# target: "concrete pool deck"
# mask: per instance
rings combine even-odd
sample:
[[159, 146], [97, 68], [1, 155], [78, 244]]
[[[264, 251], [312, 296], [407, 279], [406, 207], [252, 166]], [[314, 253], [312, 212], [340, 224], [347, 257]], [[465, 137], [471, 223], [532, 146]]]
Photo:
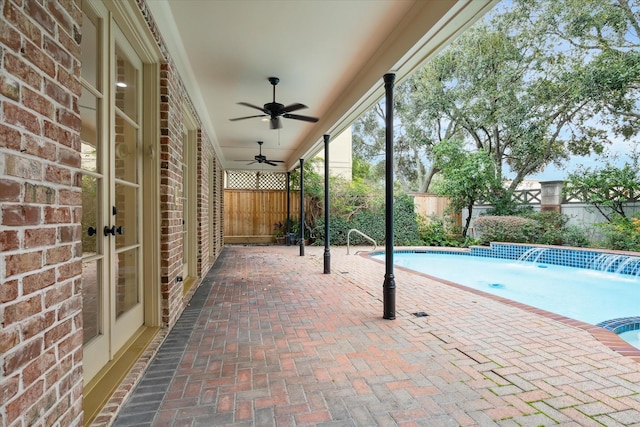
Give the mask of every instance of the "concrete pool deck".
[[[601, 426], [640, 426], [640, 357], [611, 332], [515, 303], [510, 303], [430, 279], [424, 275], [396, 268], [396, 320], [382, 320], [382, 287], [385, 265], [361, 256], [346, 254], [346, 247], [332, 247], [331, 274], [322, 274], [324, 247], [306, 247], [302, 258], [296, 246], [227, 246], [203, 282], [179, 322], [169, 334], [138, 384], [123, 406], [107, 405], [104, 411], [120, 412], [115, 426], [373, 426]], [[109, 414], [101, 414], [94, 424], [106, 423]], [[417, 312], [425, 312], [429, 316], [415, 317]]]

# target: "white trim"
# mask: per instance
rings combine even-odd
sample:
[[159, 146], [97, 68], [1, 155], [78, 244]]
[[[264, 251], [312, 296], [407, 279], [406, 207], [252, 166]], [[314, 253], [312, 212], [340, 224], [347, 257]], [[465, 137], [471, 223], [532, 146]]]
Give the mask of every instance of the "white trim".
[[136, 51], [136, 53], [144, 63], [153, 63], [163, 61], [163, 56], [145, 19], [134, 0], [105, 0], [105, 4], [112, 13], [115, 21], [122, 31], [126, 38]]
[[[204, 112], [199, 115], [202, 125], [210, 139], [211, 146], [213, 148], [217, 158], [224, 158], [212, 123], [208, 114], [208, 110], [189, 60], [186, 54], [186, 50], [180, 37], [166, 37], [164, 41], [167, 49], [172, 58], [191, 101], [198, 112]], [[161, 29], [163, 34], [179, 34], [168, 1], [155, 0], [148, 2], [148, 7], [157, 25]]]
[[143, 135], [143, 204], [142, 211], [143, 225], [143, 270], [144, 278], [143, 291], [145, 296], [144, 313], [144, 322], [146, 326], [154, 327], [161, 326], [162, 312], [161, 306], [160, 239], [161, 230], [160, 207], [160, 158], [159, 154], [160, 140], [159, 126], [160, 120], [160, 110], [159, 106], [160, 92], [160, 67], [158, 63], [143, 65], [143, 101], [144, 105], [142, 121]]

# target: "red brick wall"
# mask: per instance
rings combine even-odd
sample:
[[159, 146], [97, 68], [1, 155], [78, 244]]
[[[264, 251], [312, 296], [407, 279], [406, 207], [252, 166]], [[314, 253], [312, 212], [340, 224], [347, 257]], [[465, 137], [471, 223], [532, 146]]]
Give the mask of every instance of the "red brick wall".
[[[191, 115], [201, 124], [199, 113], [193, 108], [181, 78], [178, 73], [171, 59], [161, 65], [160, 80], [160, 166], [161, 262], [162, 325], [173, 326], [192, 295], [183, 296], [183, 283], [176, 281], [178, 276], [182, 276], [183, 214], [182, 202], [183, 186], [182, 165], [183, 161], [183, 144], [184, 104], [186, 100]], [[209, 230], [208, 205], [213, 202], [217, 210], [213, 214], [222, 219], [223, 194], [222, 185], [222, 169], [216, 157], [209, 136], [199, 127], [197, 134], [197, 179], [196, 219], [198, 223], [196, 235], [197, 280], [201, 280], [210, 268], [222, 249], [224, 231], [221, 220], [216, 222], [215, 230]], [[209, 200], [210, 189], [209, 171], [212, 164], [217, 178], [216, 184], [219, 188], [215, 193], [215, 201]], [[162, 52], [167, 50], [150, 17], [150, 14], [145, 14]], [[211, 244], [215, 245], [215, 259], [208, 256]], [[144, 11], [144, 3], [138, 2]]]
[[162, 298], [163, 304], [162, 321], [163, 325], [173, 325], [182, 297], [182, 283], [176, 281], [177, 277], [182, 275], [182, 207], [180, 198], [182, 193], [182, 163], [183, 159], [182, 140], [182, 105], [180, 93], [179, 79], [171, 63], [164, 63], [161, 68], [161, 97], [160, 108], [161, 112], [160, 123], [161, 133], [160, 144], [161, 168], [160, 172], [161, 250], [161, 266]]
[[[82, 17], [79, 0], [0, 0], [0, 200], [0, 425], [52, 425], [71, 426], [82, 425], [82, 374], [81, 253], [80, 118], [77, 105], [80, 92], [79, 46]], [[183, 102], [189, 98], [169, 56], [161, 66], [160, 181], [159, 189], [161, 217], [161, 281], [163, 325], [172, 327], [188, 301], [176, 279], [182, 272], [182, 207], [176, 197], [182, 195], [182, 142]], [[198, 133], [197, 249], [199, 281], [223, 249], [223, 170], [215, 156], [209, 137], [201, 129]], [[168, 52], [143, 0], [136, 0], [162, 52]], [[214, 168], [215, 183], [209, 183], [210, 167]], [[214, 229], [210, 231], [208, 217], [214, 215]], [[192, 111], [198, 122], [200, 113]]]
[[80, 119], [77, 108], [80, 87], [79, 41], [81, 14], [77, 1], [18, 1], [0, 0], [2, 15], [0, 19], [0, 365], [0, 425], [59, 425], [70, 426], [82, 424], [82, 349], [80, 218], [81, 204], [78, 168], [80, 164]]

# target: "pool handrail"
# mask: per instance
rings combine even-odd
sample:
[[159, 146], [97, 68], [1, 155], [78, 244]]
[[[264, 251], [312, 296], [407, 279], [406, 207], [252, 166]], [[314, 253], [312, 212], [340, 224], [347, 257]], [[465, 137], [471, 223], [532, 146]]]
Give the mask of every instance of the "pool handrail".
[[[347, 254], [349, 254], [350, 239], [350, 235], [353, 231], [357, 233], [374, 244], [374, 248], [371, 250], [374, 251], [377, 249], [377, 243], [374, 239], [360, 231], [356, 229], [350, 229], [347, 236]], [[359, 252], [363, 252], [361, 251], [355, 251], [357, 252], [353, 254], [357, 254]]]

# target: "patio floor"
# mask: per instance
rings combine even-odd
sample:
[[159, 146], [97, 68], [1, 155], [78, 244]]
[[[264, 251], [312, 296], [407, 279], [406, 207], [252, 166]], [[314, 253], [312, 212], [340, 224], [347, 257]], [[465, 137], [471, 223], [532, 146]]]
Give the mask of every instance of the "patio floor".
[[[344, 247], [331, 248], [331, 274], [323, 274], [323, 247], [306, 247], [302, 258], [297, 246], [227, 246], [213, 267], [117, 417], [114, 426], [550, 426], [640, 426], [640, 362], [604, 344], [585, 328], [433, 280], [425, 276], [396, 268], [396, 320], [382, 320], [382, 289], [385, 265], [358, 255], [347, 255]], [[415, 317], [416, 312], [426, 312], [429, 316]]]

